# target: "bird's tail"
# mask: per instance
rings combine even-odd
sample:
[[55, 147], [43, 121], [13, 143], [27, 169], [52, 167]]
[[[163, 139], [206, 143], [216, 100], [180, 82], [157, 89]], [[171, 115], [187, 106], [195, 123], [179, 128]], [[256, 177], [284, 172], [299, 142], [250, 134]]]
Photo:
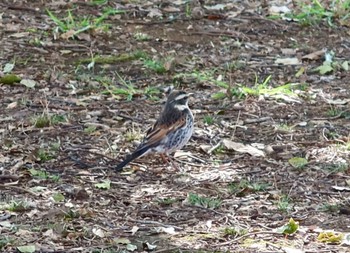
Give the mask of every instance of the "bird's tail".
[[147, 146], [139, 149], [138, 149], [130, 155], [126, 157], [123, 161], [114, 168], [115, 171], [118, 172], [122, 170], [122, 168], [135, 159], [142, 156], [143, 155], [149, 150], [149, 147]]

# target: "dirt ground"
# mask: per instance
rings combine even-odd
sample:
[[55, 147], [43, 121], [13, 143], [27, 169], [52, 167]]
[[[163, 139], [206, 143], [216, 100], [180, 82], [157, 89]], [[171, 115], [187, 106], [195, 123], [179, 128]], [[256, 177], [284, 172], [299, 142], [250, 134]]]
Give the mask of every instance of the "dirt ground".
[[[207, 6], [216, 6], [223, 1], [204, 1], [200, 3], [181, 1], [107, 1], [103, 4], [92, 5], [87, 1], [18, 1], [0, 2], [0, 77], [6, 76], [5, 64], [15, 63], [11, 72], [27, 82], [0, 85], [0, 252], [35, 252], [56, 252], [333, 252], [349, 252], [350, 234], [350, 180], [349, 170], [350, 156], [349, 133], [350, 73], [338, 66], [331, 73], [323, 74], [313, 70], [322, 65], [326, 50], [335, 52], [334, 61], [341, 63], [350, 59], [350, 34], [347, 26], [330, 27], [325, 24], [302, 26], [296, 22], [267, 18], [270, 1], [226, 1], [222, 11]], [[135, 148], [158, 115], [165, 100], [162, 89], [171, 85], [196, 94], [189, 104], [195, 115], [195, 133], [189, 144], [175, 155], [178, 171], [170, 164], [163, 164], [158, 156], [149, 156], [136, 160], [121, 173], [115, 173], [112, 168]], [[124, 13], [109, 15], [105, 22], [112, 25], [107, 29], [96, 27], [72, 36], [71, 32], [54, 31], [55, 26], [46, 9], [61, 19], [67, 16], [67, 10], [72, 10], [75, 20], [85, 16], [98, 17], [106, 7], [124, 10]], [[240, 94], [243, 87], [255, 88], [269, 77], [268, 90], [287, 84], [293, 84], [293, 92], [273, 94], [261, 90], [258, 94]], [[287, 236], [275, 230], [288, 223], [290, 217], [299, 223], [299, 231]], [[325, 231], [344, 234], [343, 241], [331, 243], [323, 242], [317, 237]], [[149, 62], [161, 62], [162, 72], [148, 66], [145, 59], [134, 55], [148, 54]], [[297, 167], [289, 159], [295, 157], [307, 158], [308, 164]]]

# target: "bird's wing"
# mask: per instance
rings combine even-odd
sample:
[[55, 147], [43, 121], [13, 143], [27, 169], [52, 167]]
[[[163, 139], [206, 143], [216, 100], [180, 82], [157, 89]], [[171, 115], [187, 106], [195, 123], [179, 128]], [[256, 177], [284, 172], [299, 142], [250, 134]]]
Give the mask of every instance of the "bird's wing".
[[147, 135], [144, 142], [144, 145], [150, 146], [154, 145], [158, 143], [163, 139], [170, 133], [175, 131], [178, 129], [183, 127], [186, 123], [186, 116], [185, 118], [183, 114], [181, 117], [180, 117], [175, 121], [171, 122], [171, 124], [160, 124], [158, 120], [153, 127], [148, 130]]

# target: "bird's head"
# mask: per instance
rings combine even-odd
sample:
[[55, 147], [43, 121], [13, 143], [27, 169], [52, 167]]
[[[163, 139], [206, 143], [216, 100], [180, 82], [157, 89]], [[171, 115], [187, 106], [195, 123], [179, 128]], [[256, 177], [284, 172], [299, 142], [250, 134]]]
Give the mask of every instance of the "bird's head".
[[181, 111], [188, 109], [188, 103], [189, 97], [190, 97], [194, 94], [192, 93], [187, 93], [184, 91], [174, 91], [170, 93], [167, 100], [167, 105], [172, 106], [177, 109]]

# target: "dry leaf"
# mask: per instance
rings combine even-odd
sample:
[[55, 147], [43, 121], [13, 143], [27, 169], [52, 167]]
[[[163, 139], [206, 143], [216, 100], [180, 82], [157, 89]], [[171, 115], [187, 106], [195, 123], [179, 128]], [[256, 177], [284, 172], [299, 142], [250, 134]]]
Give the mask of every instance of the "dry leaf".
[[241, 143], [230, 141], [232, 140], [224, 139], [222, 142], [225, 148], [229, 150], [233, 150], [242, 153], [247, 153], [253, 156], [258, 157], [265, 157], [265, 153], [263, 151], [249, 145], [245, 145]]
[[316, 51], [312, 53], [302, 56], [302, 59], [314, 60], [318, 60], [319, 59], [324, 55], [327, 50], [325, 49], [321, 49], [323, 50]]

